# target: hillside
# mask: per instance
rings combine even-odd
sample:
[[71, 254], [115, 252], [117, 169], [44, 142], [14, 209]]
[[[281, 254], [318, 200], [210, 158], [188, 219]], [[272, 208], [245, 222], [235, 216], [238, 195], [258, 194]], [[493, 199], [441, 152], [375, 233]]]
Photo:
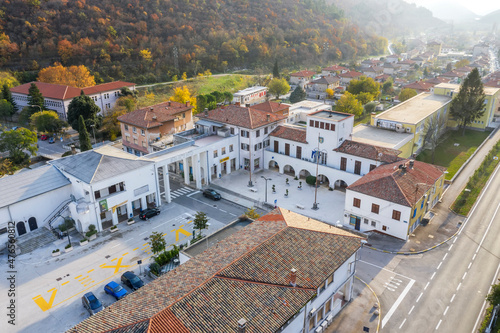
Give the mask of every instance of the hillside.
[[458, 24], [463, 22], [472, 21], [479, 16], [468, 9], [464, 7], [457, 3], [450, 1], [440, 1], [436, 2], [431, 2], [425, 6], [431, 10], [435, 17], [447, 22], [453, 22], [454, 24]]
[[356, 26], [343, 17], [343, 12], [333, 5], [326, 4], [323, 0], [128, 0], [4, 0], [0, 8], [0, 27], [5, 35], [0, 34], [0, 66], [16, 70], [35, 70], [58, 61], [66, 65], [84, 64], [97, 74], [97, 80], [130, 80], [138, 83], [164, 81], [184, 72], [191, 76], [209, 69], [213, 72], [222, 72], [234, 69], [264, 67], [269, 71], [274, 60], [278, 59], [281, 67], [315, 66], [338, 60], [350, 61], [353, 57], [383, 53], [387, 43], [385, 39], [364, 33]]

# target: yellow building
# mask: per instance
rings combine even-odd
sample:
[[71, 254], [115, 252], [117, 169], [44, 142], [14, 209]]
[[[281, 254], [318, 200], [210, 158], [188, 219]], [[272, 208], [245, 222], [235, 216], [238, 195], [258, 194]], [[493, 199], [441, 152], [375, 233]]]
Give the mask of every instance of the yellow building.
[[[485, 86], [484, 88], [485, 96], [485, 106], [484, 110], [485, 112], [482, 117], [467, 126], [469, 127], [483, 130], [490, 126], [491, 121], [492, 122], [495, 115], [495, 111], [498, 110], [500, 94], [500, 88], [489, 87]], [[442, 83], [435, 86], [431, 89], [435, 95], [453, 97], [459, 93], [460, 85], [456, 84], [446, 83]], [[458, 123], [454, 120], [450, 118], [448, 121], [448, 127], [457, 127]]]

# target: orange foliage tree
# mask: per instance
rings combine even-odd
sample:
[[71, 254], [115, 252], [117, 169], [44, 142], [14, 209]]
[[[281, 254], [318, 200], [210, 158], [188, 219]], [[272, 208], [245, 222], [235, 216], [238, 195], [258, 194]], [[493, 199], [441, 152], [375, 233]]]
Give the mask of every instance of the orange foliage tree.
[[43, 69], [39, 72], [38, 80], [42, 82], [57, 84], [67, 85], [80, 88], [94, 86], [95, 84], [94, 76], [91, 75], [89, 71], [86, 67], [82, 65], [78, 66], [74, 66], [64, 67], [59, 63], [55, 63], [54, 66], [47, 67]]

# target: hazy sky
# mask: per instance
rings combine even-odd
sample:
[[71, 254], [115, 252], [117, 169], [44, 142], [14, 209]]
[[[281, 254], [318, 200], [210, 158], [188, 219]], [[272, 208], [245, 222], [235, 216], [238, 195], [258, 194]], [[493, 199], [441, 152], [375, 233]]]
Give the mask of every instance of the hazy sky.
[[[452, 0], [452, 2], [460, 5], [470, 10], [475, 13], [480, 15], [484, 15], [494, 11], [500, 9], [500, 1], [496, 0]], [[435, 0], [404, 0], [411, 3], [415, 3], [418, 5], [424, 6], [429, 3], [438, 2]], [[445, 2], [451, 2], [450, 0]]]

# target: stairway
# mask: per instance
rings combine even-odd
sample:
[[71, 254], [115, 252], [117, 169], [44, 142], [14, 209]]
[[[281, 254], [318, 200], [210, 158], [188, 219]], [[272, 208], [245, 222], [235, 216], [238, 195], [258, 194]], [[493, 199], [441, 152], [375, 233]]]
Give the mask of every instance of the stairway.
[[47, 227], [41, 227], [37, 229], [24, 235], [17, 238], [16, 247], [19, 250], [18, 253], [23, 254], [31, 252], [37, 249], [48, 245], [57, 240], [57, 237]]

